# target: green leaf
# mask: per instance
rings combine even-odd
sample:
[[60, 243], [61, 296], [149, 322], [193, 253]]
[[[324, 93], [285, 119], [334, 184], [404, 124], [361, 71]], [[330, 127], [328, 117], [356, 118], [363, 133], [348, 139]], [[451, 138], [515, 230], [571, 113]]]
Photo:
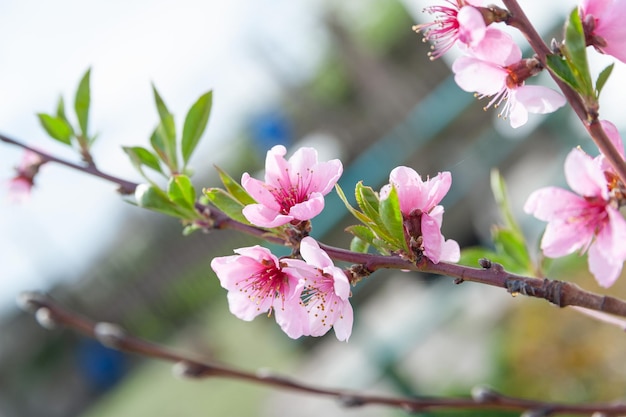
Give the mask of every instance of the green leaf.
[[195, 204], [196, 194], [193, 185], [188, 177], [184, 175], [175, 175], [170, 178], [167, 191], [169, 199], [174, 203], [179, 206], [192, 211], [195, 211]]
[[354, 252], [363, 253], [367, 253], [370, 245], [366, 242], [355, 236], [351, 241], [350, 246], [350, 250]]
[[230, 194], [242, 204], [245, 205], [253, 204], [257, 203], [241, 185], [236, 181], [227, 173], [220, 168], [215, 166], [220, 178], [226, 189]]
[[379, 206], [379, 198], [375, 191], [371, 187], [363, 185], [361, 181], [356, 184], [355, 191], [355, 197], [358, 205], [362, 212], [366, 215], [373, 221], [376, 223], [380, 223]]
[[510, 204], [505, 182], [499, 171], [495, 168], [491, 170], [490, 177], [491, 189], [500, 213], [502, 216], [506, 227], [512, 230], [517, 234], [522, 235], [522, 231], [514, 217], [512, 211]]
[[580, 91], [581, 89], [576, 76], [568, 64], [566, 60], [561, 57], [557, 55], [547, 55], [546, 60], [548, 68], [563, 81], [576, 91]]
[[386, 230], [393, 240], [391, 243], [397, 245], [398, 249], [402, 249], [407, 253], [409, 252], [404, 234], [403, 217], [400, 209], [400, 205], [396, 188], [392, 186], [387, 198], [380, 200], [379, 212], [381, 221]]
[[609, 78], [611, 74], [614, 67], [614, 63], [612, 63], [601, 71], [596, 81], [596, 97], [600, 98], [599, 97], [601, 92]]
[[[512, 261], [516, 266], [525, 271], [532, 272], [532, 263], [523, 236], [511, 230], [495, 227], [492, 233], [496, 251], [504, 255]], [[511, 265], [505, 265], [505, 267], [510, 268], [513, 266]]]
[[177, 168], [176, 132], [174, 118], [172, 114], [171, 114], [162, 98], [153, 83], [152, 86], [154, 97], [160, 120], [160, 124], [163, 130], [163, 147], [171, 166], [175, 169]]
[[138, 206], [175, 217], [186, 219], [194, 217], [194, 215], [185, 210], [182, 209], [172, 202], [164, 191], [153, 185], [145, 184], [140, 184], [137, 188], [135, 195]]
[[373, 244], [376, 238], [377, 238], [375, 234], [369, 227], [362, 225], [354, 225], [346, 227], [345, 231], [352, 234], [356, 237], [365, 242], [371, 244]]
[[135, 147], [123, 147], [124, 152], [130, 157], [131, 161], [136, 168], [142, 173], [141, 166], [146, 166], [159, 173], [164, 174], [161, 168], [158, 158], [151, 152], [149, 150], [142, 147], [137, 146]]
[[54, 139], [67, 145], [71, 145], [71, 140], [73, 132], [71, 127], [66, 121], [61, 118], [42, 113], [37, 114], [39, 119], [40, 123], [47, 133]]
[[343, 202], [346, 207], [351, 214], [360, 221], [365, 224], [369, 224], [372, 223], [371, 219], [367, 216], [362, 213], [351, 206], [346, 197], [344, 192], [338, 184], [336, 184], [335, 189], [339, 197]]
[[574, 8], [570, 14], [565, 26], [565, 44], [563, 50], [565, 57], [581, 88], [577, 91], [582, 95], [587, 98], [595, 97], [589, 68], [587, 59], [585, 35], [579, 13], [578, 8]]
[[204, 190], [204, 193], [211, 203], [231, 218], [241, 223], [250, 224], [246, 218], [242, 214], [243, 205], [224, 190], [217, 188], [211, 188]]
[[185, 119], [183, 130], [181, 149], [184, 165], [186, 165], [205, 130], [211, 112], [212, 104], [212, 92], [210, 91], [200, 97], [191, 107]]
[[88, 69], [81, 80], [78, 87], [75, 98], [75, 110], [82, 136], [88, 139], [88, 125], [89, 119], [90, 97], [90, 69]]
[[162, 123], [160, 123], [155, 129], [150, 139], [150, 142], [154, 150], [158, 156], [168, 167], [173, 174], [177, 171], [177, 165], [176, 156], [171, 154], [171, 150], [168, 144], [167, 134], [165, 129]]

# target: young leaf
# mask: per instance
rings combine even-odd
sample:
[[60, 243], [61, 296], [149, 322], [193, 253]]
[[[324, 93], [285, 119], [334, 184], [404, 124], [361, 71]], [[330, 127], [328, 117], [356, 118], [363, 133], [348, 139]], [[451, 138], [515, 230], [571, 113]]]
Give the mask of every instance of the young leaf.
[[400, 209], [400, 205], [396, 188], [392, 186], [387, 198], [380, 200], [379, 212], [381, 221], [388, 233], [393, 239], [392, 243], [396, 245], [398, 249], [402, 249], [407, 253], [409, 252], [404, 235], [403, 217]]
[[364, 242], [371, 244], [373, 244], [376, 238], [377, 238], [373, 231], [370, 228], [363, 225], [354, 225], [346, 227], [345, 231], [352, 234], [359, 239]]
[[71, 140], [73, 132], [71, 127], [66, 121], [61, 118], [42, 113], [37, 114], [39, 119], [40, 123], [47, 133], [54, 139], [68, 145], [71, 145]]
[[220, 168], [216, 166], [216, 169], [223, 184], [228, 192], [243, 205], [253, 204], [257, 203], [240, 184], [236, 181], [227, 173]]
[[374, 190], [370, 187], [362, 185], [362, 182], [357, 182], [355, 189], [355, 197], [358, 205], [362, 212], [375, 222], [380, 224], [379, 207], [379, 199], [377, 195]]
[[549, 69], [563, 81], [576, 91], [580, 91], [581, 89], [576, 76], [566, 61], [566, 60], [559, 56], [555, 55], [546, 55], [546, 62]]
[[71, 128], [73, 133], [73, 129], [67, 118], [65, 111], [65, 106], [64, 101], [62, 96], [60, 96], [58, 101], [57, 106], [56, 114], [57, 118], [61, 119], [66, 122], [66, 124]]
[[176, 134], [174, 118], [172, 114], [169, 111], [165, 103], [156, 88], [153, 83], [152, 87], [156, 106], [159, 114], [160, 120], [164, 130], [165, 136], [167, 140], [167, 144], [168, 152], [172, 155], [176, 155]]
[[168, 144], [167, 134], [164, 127], [162, 123], [160, 123], [155, 129], [150, 139], [151, 144], [154, 150], [160, 159], [167, 165], [171, 172], [177, 172], [177, 166], [176, 155], [171, 153], [171, 148]]
[[614, 67], [614, 63], [612, 63], [601, 71], [596, 81], [596, 97], [600, 98], [599, 97], [602, 90], [609, 78], [611, 74]]
[[137, 146], [135, 147], [123, 147], [124, 152], [131, 158], [131, 162], [141, 171], [141, 166], [143, 165], [148, 167], [164, 175], [160, 165], [159, 160], [153, 153], [146, 149], [142, 147]]
[[363, 253], [367, 253], [370, 245], [366, 242], [355, 236], [351, 241], [350, 246], [350, 250], [354, 252]]
[[371, 224], [372, 220], [367, 216], [362, 213], [351, 206], [346, 197], [344, 192], [338, 184], [336, 184], [335, 189], [339, 197], [342, 201], [351, 214], [360, 221], [365, 224]]
[[136, 188], [135, 197], [139, 206], [145, 208], [175, 217], [186, 219], [194, 216], [194, 215], [185, 210], [181, 209], [170, 200], [164, 191], [153, 185], [145, 184], [141, 184]]
[[[523, 236], [511, 230], [499, 228], [496, 227], [492, 233], [496, 251], [510, 259], [512, 263], [520, 269], [526, 272], [532, 272], [532, 263]], [[513, 265], [505, 265], [505, 267], [509, 268]]]
[[586, 50], [586, 44], [584, 32], [578, 9], [574, 8], [570, 14], [569, 18], [565, 26], [565, 43], [563, 52], [566, 57], [568, 64], [574, 73], [581, 88], [577, 91], [585, 97], [594, 97], [591, 76], [588, 64]]
[[197, 145], [206, 127], [211, 112], [212, 102], [212, 92], [210, 91], [200, 97], [192, 106], [186, 116], [183, 129], [181, 148], [181, 152], [183, 157], [184, 165], [186, 165]]
[[515, 219], [512, 212], [506, 187], [504, 180], [498, 169], [492, 169], [490, 175], [491, 189], [500, 213], [502, 216], [506, 227], [512, 230], [517, 234], [522, 235], [521, 229]]
[[88, 125], [89, 119], [90, 97], [90, 69], [88, 69], [81, 80], [78, 87], [75, 98], [75, 110], [82, 136], [88, 139]]
[[242, 213], [243, 205], [229, 194], [223, 190], [218, 188], [211, 188], [204, 190], [204, 193], [211, 203], [231, 218], [241, 223], [250, 224]]
[[182, 175], [175, 175], [170, 178], [167, 191], [169, 199], [178, 206], [183, 207], [189, 210], [195, 210], [195, 202], [196, 196], [195, 191], [189, 177]]

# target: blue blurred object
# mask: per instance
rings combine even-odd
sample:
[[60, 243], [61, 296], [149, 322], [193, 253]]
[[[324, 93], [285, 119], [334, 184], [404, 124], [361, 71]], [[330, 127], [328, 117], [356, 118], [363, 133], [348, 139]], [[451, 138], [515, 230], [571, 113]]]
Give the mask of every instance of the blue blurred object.
[[78, 348], [78, 361], [81, 373], [89, 385], [97, 391], [104, 391], [115, 385], [125, 374], [127, 367], [127, 360], [123, 353], [106, 347], [94, 340], [82, 340]]
[[283, 145], [287, 147], [293, 142], [291, 127], [289, 121], [283, 112], [279, 110], [270, 110], [257, 115], [253, 117], [249, 124], [251, 136], [254, 144], [258, 147], [260, 151], [265, 152], [275, 145]]

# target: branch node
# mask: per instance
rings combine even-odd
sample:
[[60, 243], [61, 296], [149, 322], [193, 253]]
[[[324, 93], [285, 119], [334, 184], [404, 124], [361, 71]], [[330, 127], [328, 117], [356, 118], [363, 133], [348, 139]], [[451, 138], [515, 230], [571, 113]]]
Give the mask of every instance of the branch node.
[[16, 297], [16, 303], [20, 309], [24, 311], [32, 314], [36, 314], [39, 309], [45, 304], [45, 295], [39, 292], [25, 291], [27, 292], [23, 292]]
[[564, 282], [557, 280], [552, 280], [544, 279], [543, 285], [544, 293], [544, 298], [559, 307], [564, 307], [561, 301], [562, 287], [563, 289]]
[[455, 285], [459, 285], [465, 282], [466, 281], [462, 278], [455, 278], [453, 282]]
[[174, 364], [172, 368], [172, 373], [177, 377], [183, 379], [188, 378], [193, 379], [203, 377], [207, 375], [209, 370], [210, 370], [207, 366], [185, 360], [183, 360]]
[[366, 404], [366, 401], [361, 397], [356, 395], [346, 394], [341, 394], [337, 397], [339, 402], [342, 406], [349, 408], [360, 407]]
[[550, 415], [555, 411], [549, 408], [540, 408], [538, 409], [527, 410], [522, 413], [520, 417], [545, 417]]
[[472, 388], [471, 392], [471, 396], [473, 400], [477, 403], [484, 403], [493, 402], [500, 399], [501, 395], [497, 392], [488, 386], [480, 385], [481, 386], [476, 386]]
[[480, 258], [478, 261], [479, 265], [484, 269], [490, 269], [492, 266], [492, 261], [486, 258]]
[[53, 313], [49, 308], [45, 307], [41, 307], [36, 310], [35, 315], [36, 321], [43, 327], [49, 330], [54, 330], [57, 326], [57, 324], [53, 317]]
[[120, 350], [122, 346], [123, 342], [126, 337], [124, 330], [119, 326], [115, 324], [111, 323], [103, 322], [99, 322], [94, 327], [94, 335], [97, 340], [105, 346], [115, 349]]
[[528, 283], [524, 280], [514, 278], [510, 279], [509, 278], [505, 280], [505, 286], [508, 292], [514, 297], [520, 294], [527, 296], [536, 296], [535, 288]]

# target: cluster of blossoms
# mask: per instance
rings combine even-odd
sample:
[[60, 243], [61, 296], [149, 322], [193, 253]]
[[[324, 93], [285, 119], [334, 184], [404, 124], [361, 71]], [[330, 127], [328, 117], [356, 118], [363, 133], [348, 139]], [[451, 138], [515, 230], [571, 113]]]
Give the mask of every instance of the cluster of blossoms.
[[[274, 146], [266, 155], [265, 182], [252, 178], [247, 172], [242, 175], [242, 186], [257, 202], [244, 207], [242, 211], [246, 219], [253, 225], [265, 228], [284, 228], [299, 235], [299, 246], [290, 257], [278, 258], [267, 249], [259, 246], [236, 249], [234, 255], [215, 258], [210, 265], [227, 291], [230, 311], [239, 318], [248, 321], [263, 313], [272, 314], [284, 332], [291, 338], [324, 335], [332, 326], [339, 341], [348, 340], [352, 330], [353, 312], [350, 303], [350, 280], [342, 269], [334, 265], [330, 257], [308, 233], [308, 221], [323, 211], [324, 197], [334, 186], [342, 173], [342, 163], [338, 160], [318, 162], [317, 152], [311, 148], [299, 148], [289, 160], [285, 160], [286, 149], [282, 146]], [[387, 198], [392, 187], [396, 188], [404, 222], [405, 234], [411, 248], [437, 263], [441, 261], [459, 261], [459, 247], [454, 240], [445, 240], [440, 231], [444, 209], [439, 203], [450, 188], [451, 180], [450, 173], [443, 173], [424, 182], [414, 170], [406, 167], [398, 167], [391, 172], [389, 184], [380, 191], [381, 199]]]
[[[338, 340], [348, 340], [351, 333], [353, 314], [349, 301], [350, 283], [343, 270], [335, 266], [330, 258], [312, 237], [306, 236], [301, 239], [298, 252], [301, 259], [287, 258], [279, 259], [267, 249], [259, 246], [235, 249], [236, 255], [215, 258], [211, 264], [223, 287], [228, 290], [229, 309], [238, 318], [249, 321], [261, 313], [274, 313], [276, 320], [286, 334], [293, 339], [303, 336], [322, 336], [333, 326]], [[265, 182], [252, 178], [247, 172], [242, 175], [242, 186], [258, 203], [245, 206], [242, 213], [252, 225], [267, 228], [301, 225], [319, 214], [324, 209], [324, 196], [330, 192], [341, 175], [343, 168], [339, 159], [319, 163], [317, 153], [313, 148], [299, 148], [289, 160], [284, 159], [286, 148], [279, 145], [267, 152], [265, 170]]]
[[[480, 98], [490, 97], [485, 108], [503, 105], [500, 115], [509, 119], [512, 127], [519, 127], [527, 122], [529, 113], [550, 113], [564, 105], [566, 101], [560, 93], [545, 87], [526, 85], [525, 80], [541, 72], [544, 66], [535, 58], [523, 59], [521, 51], [510, 35], [494, 27], [496, 22], [506, 22], [509, 17], [508, 12], [495, 6], [487, 6], [483, 0], [445, 0], [445, 4], [428, 7], [423, 11], [436, 16], [434, 22], [417, 25], [413, 29], [424, 34], [424, 41], [432, 42], [431, 59], [439, 58], [456, 44], [463, 53], [452, 65], [456, 83], [464, 90], [475, 93]], [[577, 251], [588, 252], [589, 268], [601, 286], [610, 287], [621, 273], [623, 263], [626, 259], [626, 222], [618, 209], [626, 204], [624, 185], [603, 155], [593, 158], [576, 148], [568, 156], [565, 165], [565, 172], [568, 184], [577, 194], [555, 187], [545, 188], [532, 193], [525, 206], [525, 211], [548, 223], [540, 246], [547, 257], [560, 257]], [[609, 54], [626, 63], [626, 0], [582, 0], [578, 8], [586, 43], [602, 53]], [[623, 145], [615, 126], [604, 120], [601, 125], [624, 159]]]
[[437, 16], [434, 22], [414, 26], [414, 30], [424, 32], [424, 40], [433, 42], [433, 50], [430, 54], [432, 59], [440, 57], [454, 45], [459, 45], [464, 54], [455, 61], [452, 66], [456, 82], [463, 90], [476, 93], [479, 98], [490, 97], [489, 101], [485, 108], [503, 106], [499, 115], [510, 120], [511, 127], [516, 128], [525, 124], [528, 119], [528, 113], [543, 114], [552, 112], [565, 105], [565, 99], [560, 93], [543, 86], [526, 85], [525, 81], [532, 76], [537, 75], [542, 69], [541, 63], [535, 58], [523, 59], [521, 50], [509, 34], [490, 25], [498, 19], [491, 9], [483, 7], [483, 1], [475, 0], [448, 0], [447, 5], [427, 7], [425, 11]]
[[31, 190], [34, 184], [34, 179], [40, 168], [46, 161], [38, 154], [32, 151], [26, 150], [23, 155], [22, 159], [16, 168], [16, 175], [8, 181], [8, 194], [10, 199], [15, 202], [22, 202], [26, 200], [30, 197]]

